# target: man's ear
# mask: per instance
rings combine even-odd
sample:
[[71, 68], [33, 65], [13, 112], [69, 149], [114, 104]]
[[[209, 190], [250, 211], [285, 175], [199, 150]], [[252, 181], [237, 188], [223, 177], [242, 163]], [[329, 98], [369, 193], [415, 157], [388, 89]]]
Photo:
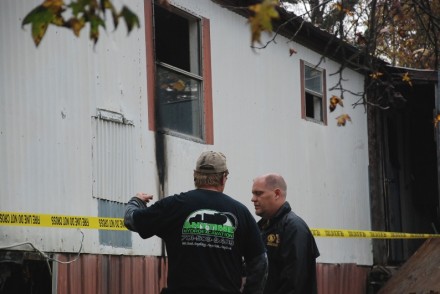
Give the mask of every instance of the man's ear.
[[275, 194], [275, 199], [279, 199], [281, 196], [281, 190], [278, 188], [277, 187], [274, 191], [276, 195]]

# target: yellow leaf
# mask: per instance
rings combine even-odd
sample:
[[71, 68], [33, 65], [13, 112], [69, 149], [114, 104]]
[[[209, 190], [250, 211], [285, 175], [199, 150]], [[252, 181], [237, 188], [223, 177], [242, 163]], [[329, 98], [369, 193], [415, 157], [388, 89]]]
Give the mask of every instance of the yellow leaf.
[[248, 7], [253, 13], [253, 15], [249, 17], [249, 21], [251, 29], [252, 44], [256, 42], [261, 43], [260, 39], [261, 37], [261, 33], [265, 31], [271, 33], [273, 29], [272, 24], [272, 20], [280, 17], [276, 9], [279, 4], [279, 0], [265, 0], [258, 4], [252, 5]]
[[343, 100], [341, 98], [334, 95], [330, 98], [330, 103], [329, 108], [332, 113], [336, 108], [338, 104], [339, 105], [342, 107], [343, 107]]
[[[45, 0], [42, 5], [44, 7], [51, 11], [53, 13], [57, 15], [58, 15], [59, 18], [61, 18], [61, 14], [63, 11], [63, 9], [64, 1], [60, 0]], [[55, 23], [55, 24], [59, 25], [56, 23]]]
[[440, 114], [437, 114], [435, 118], [434, 119], [434, 127], [438, 127], [437, 126], [440, 121]]
[[351, 122], [351, 117], [347, 114], [343, 114], [341, 115], [336, 118], [337, 122], [337, 126], [345, 126], [346, 122], [349, 121]]
[[347, 15], [352, 16], [354, 15], [354, 13], [348, 9], [344, 9], [344, 11]]
[[62, 7], [64, 5], [64, 1], [62, 0], [45, 0], [42, 5], [43, 6], [47, 8], [52, 7]]
[[372, 79], [379, 79], [383, 74], [384, 73], [378, 72], [373, 72], [373, 73], [369, 75]]
[[173, 89], [178, 91], [182, 91], [184, 90], [186, 86], [185, 82], [179, 79], [175, 82], [169, 84], [169, 86]]
[[62, 26], [66, 23], [65, 22], [62, 16], [64, 1], [60, 0], [45, 0], [42, 5], [42, 7], [44, 7], [53, 14], [52, 21], [51, 19], [51, 24], [53, 24], [58, 26]]
[[334, 4], [335, 9], [340, 10], [338, 11], [343, 11], [343, 7], [342, 3], [338, 2]]
[[407, 71], [402, 77], [402, 81], [407, 83], [411, 86], [412, 86], [412, 82], [410, 77]]
[[84, 19], [71, 18], [68, 23], [70, 26], [75, 35], [75, 36], [79, 37], [81, 29], [85, 26], [85, 22]]

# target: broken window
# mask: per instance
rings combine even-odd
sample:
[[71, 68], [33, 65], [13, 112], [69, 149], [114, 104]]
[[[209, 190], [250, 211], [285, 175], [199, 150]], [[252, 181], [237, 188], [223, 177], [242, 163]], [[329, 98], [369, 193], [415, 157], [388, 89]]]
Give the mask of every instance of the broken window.
[[313, 121], [320, 122], [326, 124], [326, 105], [325, 90], [325, 70], [309, 65], [302, 61], [301, 62], [301, 75], [302, 97], [302, 117]]
[[204, 118], [203, 114], [204, 104], [202, 67], [201, 62], [201, 19], [174, 7], [169, 10], [158, 5], [154, 5], [154, 37], [156, 65], [156, 83], [155, 87], [156, 103], [156, 129], [166, 133], [179, 134], [204, 140]]

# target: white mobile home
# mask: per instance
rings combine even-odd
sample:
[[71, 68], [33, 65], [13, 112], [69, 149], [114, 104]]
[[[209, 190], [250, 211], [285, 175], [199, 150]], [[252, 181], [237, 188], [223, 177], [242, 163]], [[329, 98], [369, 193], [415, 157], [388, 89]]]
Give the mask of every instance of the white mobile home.
[[[68, 265], [50, 259], [52, 275], [43, 287], [51, 287], [53, 293], [155, 293], [165, 284], [166, 260], [162, 242], [158, 237], [144, 240], [131, 232], [51, 226], [11, 225], [7, 215], [25, 214], [121, 218], [126, 201], [138, 191], [154, 193], [156, 199], [193, 188], [192, 174], [197, 156], [204, 150], [221, 150], [227, 157], [230, 176], [225, 192], [247, 205], [252, 213], [251, 192], [252, 178], [268, 172], [280, 172], [288, 183], [288, 200], [296, 213], [303, 217], [311, 228], [370, 230], [367, 115], [363, 107], [348, 109], [351, 119], [344, 128], [337, 126], [335, 119], [342, 110], [329, 113], [327, 100], [338, 92], [328, 91], [339, 79], [333, 74], [341, 66], [337, 59], [321, 59], [322, 54], [280, 35], [265, 49], [251, 49], [249, 25], [246, 18], [222, 5], [220, 1], [196, 1], [172, 0], [165, 8], [149, 0], [126, 3], [140, 18], [141, 27], [128, 34], [122, 24], [113, 32], [110, 22], [95, 46], [89, 39], [85, 29], [78, 39], [70, 31], [50, 26], [38, 48], [33, 44], [30, 26], [21, 27], [22, 18], [42, 1], [1, 0], [0, 7], [0, 210], [4, 221], [0, 225], [0, 246], [3, 259], [10, 258], [9, 272], [13, 275], [18, 265], [26, 264], [32, 269], [46, 269], [44, 261], [35, 266], [34, 247], [57, 260], [73, 260]], [[365, 281], [365, 267], [373, 264], [372, 241], [368, 239], [316, 238], [321, 255], [318, 259], [322, 273], [333, 264], [346, 265], [355, 278]], [[347, 68], [343, 71], [344, 85], [348, 90], [347, 101], [351, 94], [363, 91], [364, 75]], [[269, 41], [272, 36], [264, 35], [262, 42]], [[118, 9], [125, 3], [114, 1]], [[297, 52], [289, 55], [291, 47]]]

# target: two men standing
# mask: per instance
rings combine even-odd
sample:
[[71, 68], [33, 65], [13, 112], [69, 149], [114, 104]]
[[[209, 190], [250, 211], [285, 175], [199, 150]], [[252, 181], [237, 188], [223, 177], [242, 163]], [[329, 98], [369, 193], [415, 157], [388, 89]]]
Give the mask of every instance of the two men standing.
[[[286, 201], [286, 184], [280, 175], [271, 174], [256, 178], [252, 187], [253, 201], [256, 214], [262, 217], [258, 225], [246, 206], [223, 193], [229, 172], [226, 165], [226, 157], [220, 152], [207, 151], [202, 153], [197, 161], [194, 173], [194, 182], [196, 189], [161, 199], [147, 208], [147, 204], [154, 196], [140, 192], [127, 203], [124, 220], [127, 229], [138, 233], [144, 239], [156, 235], [165, 241], [168, 257], [168, 287], [161, 293], [196, 294], [236, 294], [240, 293], [271, 294], [311, 294], [316, 293], [316, 264], [315, 260], [319, 253], [312, 235], [304, 221], [293, 213]], [[242, 285], [243, 274], [246, 282]]]

